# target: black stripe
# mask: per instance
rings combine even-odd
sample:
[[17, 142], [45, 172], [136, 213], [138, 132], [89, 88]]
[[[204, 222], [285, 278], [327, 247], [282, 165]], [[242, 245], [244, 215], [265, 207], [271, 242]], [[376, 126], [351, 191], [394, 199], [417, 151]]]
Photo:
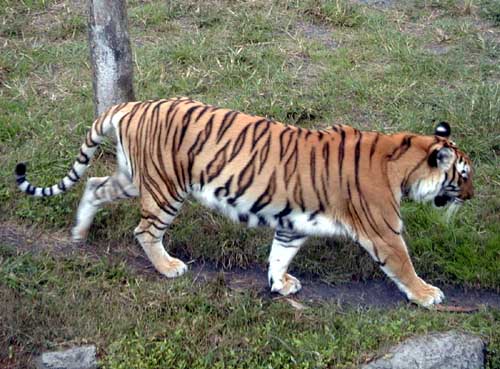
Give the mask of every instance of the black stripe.
[[178, 143], [177, 148], [177, 150], [179, 150], [181, 146], [185, 136], [188, 127], [191, 121], [191, 117], [194, 111], [200, 107], [201, 106], [194, 106], [190, 108], [189, 108], [185, 114], [182, 119], [182, 126]]
[[397, 160], [402, 156], [409, 150], [411, 146], [411, 142], [414, 136], [409, 135], [404, 137], [400, 146], [393, 151], [389, 156], [389, 161], [393, 161]]
[[230, 188], [234, 175], [231, 175], [224, 185], [219, 187], [214, 191], [214, 195], [219, 198], [220, 196], [224, 197], [228, 196], [230, 192]]
[[130, 198], [135, 197], [133, 196], [128, 193], [127, 192], [120, 182], [117, 180], [115, 180], [116, 185], [118, 186], [120, 191], [126, 196], [124, 197]]
[[[260, 119], [254, 123], [254, 128], [252, 140], [252, 146], [255, 146], [259, 140], [260, 140], [269, 129], [270, 127], [270, 122], [266, 119]], [[267, 125], [259, 132], [258, 131], [261, 125], [262, 125], [265, 124]]]
[[232, 124], [236, 118], [239, 113], [235, 111], [228, 111], [224, 116], [218, 131], [217, 133], [216, 144], [218, 144], [226, 132]]
[[240, 152], [243, 147], [247, 134], [248, 128], [249, 130], [250, 125], [247, 125], [240, 133], [236, 139], [231, 153], [229, 158], [229, 162], [231, 162]]
[[212, 115], [206, 124], [204, 129], [198, 134], [194, 143], [188, 150], [188, 169], [189, 183], [192, 183], [192, 178], [193, 174], [192, 171], [194, 163], [195, 157], [202, 151], [204, 146], [208, 140], [212, 130], [214, 116]]
[[[281, 230], [276, 230], [274, 237], [275, 240], [280, 242], [283, 243], [290, 243], [299, 240], [303, 239], [307, 236], [293, 232]], [[294, 246], [297, 247], [299, 246]]]
[[145, 233], [147, 233], [151, 236], [156, 239], [157, 239], [161, 238], [159, 237], [148, 230], [146, 230], [142, 231], [134, 232], [134, 234], [136, 237], [141, 235]]
[[251, 207], [250, 210], [254, 214], [259, 212], [260, 210], [268, 205], [272, 202], [273, 197], [276, 190], [276, 171], [274, 171], [265, 190], [254, 203]]
[[395, 234], [398, 235], [400, 235], [400, 232], [394, 229], [390, 224], [385, 218], [385, 216], [383, 219], [388, 228]]
[[279, 137], [280, 145], [280, 161], [283, 160], [284, 156], [285, 156], [292, 141], [293, 133], [292, 129], [288, 127], [286, 127], [282, 132]]
[[264, 166], [267, 161], [267, 158], [270, 150], [271, 142], [271, 134], [269, 134], [267, 139], [265, 143], [260, 150], [259, 155], [259, 165], [258, 174], [260, 174]]
[[329, 170], [330, 169], [329, 166], [330, 150], [330, 146], [328, 142], [326, 142], [323, 146], [323, 148], [322, 153], [325, 166], [327, 179], [329, 179], [330, 175]]
[[29, 183], [27, 190], [26, 188], [26, 193], [31, 194], [29, 195], [34, 195], [36, 191], [36, 187], [35, 187], [30, 184]]
[[372, 158], [375, 152], [376, 148], [379, 139], [379, 135], [380, 134], [376, 133], [376, 136], [373, 142], [372, 143], [370, 150], [370, 168], [372, 163]]
[[340, 128], [341, 139], [339, 144], [338, 155], [338, 164], [339, 170], [338, 169], [339, 180], [339, 184], [341, 188], [342, 186], [342, 172], [344, 156], [345, 144], [345, 137], [346, 135], [344, 130]]
[[[228, 200], [228, 204], [234, 204], [235, 201], [245, 193], [252, 183], [255, 175], [255, 164], [256, 154], [255, 154], [238, 176], [238, 189], [234, 196]], [[249, 176], [249, 178], [246, 177]]]
[[[354, 156], [355, 162], [355, 166], [354, 170], [355, 174], [355, 180], [356, 188], [359, 193], [361, 193], [360, 183], [359, 178], [359, 169], [360, 155], [361, 147], [362, 133], [359, 133], [359, 136], [356, 142]], [[358, 131], [357, 130], [356, 135], [358, 135]]]
[[309, 215], [308, 220], [311, 221], [315, 219], [320, 212], [321, 211], [317, 210], [313, 212]]
[[152, 219], [164, 225], [169, 225], [169, 223], [165, 222], [158, 217], [152, 214], [148, 214], [148, 215], [141, 214], [141, 218], [144, 219], [148, 219], [146, 220]]
[[[208, 180], [208, 182], [210, 182], [218, 176], [220, 175], [226, 164], [227, 159], [226, 158], [226, 151], [228, 146], [230, 142], [228, 141], [215, 155], [213, 159], [209, 162], [206, 168], [207, 174], [209, 175]], [[215, 168], [215, 172], [211, 174], [208, 174], [213, 171], [211, 170], [213, 166], [219, 162], [219, 161], [223, 160], [223, 163], [217, 168]]]
[[292, 152], [285, 164], [284, 169], [284, 174], [285, 188], [287, 189], [290, 182], [291, 178], [295, 173], [297, 168], [298, 160], [298, 141], [297, 139], [295, 146], [295, 147]]
[[112, 177], [107, 177], [106, 179], [97, 185], [94, 191], [95, 192], [105, 185], [110, 179]]
[[203, 116], [210, 107], [211, 106], [206, 105], [198, 114], [199, 115], [195, 118], [194, 123], [198, 122], [198, 121], [201, 117], [202, 116]]
[[89, 158], [83, 151], [80, 147], [80, 154], [83, 158], [84, 156], [84, 160], [81, 160], [80, 157], [77, 157], [76, 161], [81, 164], [86, 165], [88, 165], [90, 159]]
[[[74, 182], [78, 182], [76, 181], [80, 180], [80, 177], [74, 168], [75, 167], [72, 167], [69, 174], [68, 173], [68, 178], [69, 178]], [[74, 177], [74, 179], [70, 176], [73, 175]]]
[[[357, 222], [361, 227], [365, 235], [369, 235], [368, 234], [360, 217], [356, 209], [352, 203], [352, 200], [349, 204], [348, 209], [352, 209], [354, 212], [354, 214], [357, 219]], [[347, 181], [347, 185], [348, 195], [349, 199], [352, 199], [352, 195], [350, 187], [350, 183], [351, 182]], [[355, 221], [356, 219], [355, 220], [353, 216], [353, 221]]]
[[273, 216], [276, 218], [276, 219], [284, 217], [290, 214], [292, 211], [293, 210], [291, 206], [290, 205], [289, 201], [287, 201], [286, 205], [283, 209], [283, 210]]
[[64, 180], [61, 180], [58, 184], [58, 186], [57, 184], [58, 188], [64, 192], [66, 191], [66, 185], [64, 184]]
[[[85, 142], [88, 147], [91, 148], [98, 146], [98, 143], [92, 139], [92, 129], [90, 129], [87, 134], [86, 138], [86, 142]], [[89, 143], [90, 141], [90, 145]]]

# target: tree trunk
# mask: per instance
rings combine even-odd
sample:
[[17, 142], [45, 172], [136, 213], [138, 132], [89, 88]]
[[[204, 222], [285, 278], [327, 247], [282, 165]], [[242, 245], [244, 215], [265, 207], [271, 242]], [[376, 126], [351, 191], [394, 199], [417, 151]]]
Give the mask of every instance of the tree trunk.
[[94, 103], [95, 115], [98, 116], [111, 106], [123, 102], [134, 101], [132, 56], [128, 30], [126, 4], [125, 0], [88, 0], [89, 10], [89, 44], [93, 77]]

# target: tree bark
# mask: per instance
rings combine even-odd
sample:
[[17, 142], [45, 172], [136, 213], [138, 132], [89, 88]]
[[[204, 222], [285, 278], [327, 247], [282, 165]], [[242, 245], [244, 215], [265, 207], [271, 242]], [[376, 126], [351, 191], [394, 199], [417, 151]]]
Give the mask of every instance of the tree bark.
[[132, 56], [130, 42], [128, 34], [128, 26], [126, 6], [125, 0], [88, 0], [89, 14], [89, 44], [93, 78], [94, 102], [95, 115], [98, 116], [111, 106], [123, 102], [134, 101]]

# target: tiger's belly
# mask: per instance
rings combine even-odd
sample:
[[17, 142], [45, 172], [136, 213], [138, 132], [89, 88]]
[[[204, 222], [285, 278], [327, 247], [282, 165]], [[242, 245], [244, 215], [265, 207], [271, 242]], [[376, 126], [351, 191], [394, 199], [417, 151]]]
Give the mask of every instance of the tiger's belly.
[[243, 196], [233, 203], [229, 203], [227, 197], [219, 197], [215, 195], [215, 188], [206, 185], [203, 189], [196, 188], [192, 189], [191, 193], [195, 199], [204, 205], [221, 213], [235, 222], [244, 223], [249, 227], [266, 226], [273, 228], [287, 229], [304, 235], [313, 236], [332, 236], [336, 235], [349, 236], [353, 233], [343, 224], [340, 221], [332, 219], [315, 211], [302, 211], [301, 209], [291, 208], [287, 209], [288, 205], [276, 205], [272, 203], [256, 212], [250, 211], [256, 199], [250, 199]]

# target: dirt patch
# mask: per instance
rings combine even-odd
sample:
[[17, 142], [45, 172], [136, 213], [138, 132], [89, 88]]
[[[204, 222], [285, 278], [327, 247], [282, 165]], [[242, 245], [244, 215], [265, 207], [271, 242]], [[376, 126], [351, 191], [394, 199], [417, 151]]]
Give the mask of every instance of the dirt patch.
[[43, 33], [61, 26], [63, 24], [64, 20], [73, 17], [84, 17], [87, 11], [86, 1], [82, 0], [72, 0], [68, 1], [64, 1], [56, 3], [47, 8], [46, 10], [38, 12], [32, 14], [31, 28], [37, 33], [41, 32]]
[[303, 41], [310, 42], [316, 42], [322, 45], [325, 49], [333, 51], [340, 46], [340, 41], [334, 37], [334, 31], [328, 27], [323, 25], [299, 21], [294, 27], [290, 35], [293, 41], [293, 45], [288, 53], [288, 67], [295, 73], [299, 85], [307, 87], [311, 87], [324, 72], [326, 68], [319, 64], [312, 62], [307, 52], [300, 47], [297, 52], [297, 45], [301, 45]]
[[434, 43], [429, 45], [428, 45], [423, 49], [426, 51], [431, 54], [436, 55], [442, 55], [446, 54], [450, 51], [451, 47], [448, 45], [446, 45], [438, 43]]
[[0, 66], [0, 88], [4, 86], [4, 84], [7, 79], [7, 77], [10, 71], [9, 68]]
[[396, 2], [393, 0], [351, 0], [350, 2], [357, 5], [364, 5], [377, 8], [386, 8], [394, 6]]
[[[48, 253], [52, 255], [66, 257], [73, 255], [83, 255], [97, 259], [105, 257], [114, 260], [124, 260], [136, 273], [156, 279], [164, 278], [156, 272], [138, 246], [126, 245], [124, 250], [124, 246], [112, 245], [85, 244], [72, 242], [67, 234], [60, 232], [54, 232], [48, 235], [34, 228], [20, 226], [13, 223], [0, 223], [0, 245], [15, 247], [19, 253], [31, 252], [35, 254], [40, 253]], [[328, 284], [311, 277], [299, 275], [304, 289], [292, 299], [306, 303], [313, 302], [330, 301], [342, 306], [353, 307], [387, 307], [392, 308], [409, 303], [393, 283], [387, 280], [377, 280], [343, 283], [336, 285]], [[191, 260], [189, 274], [193, 279], [193, 283], [202, 283], [217, 279], [222, 280], [230, 288], [236, 290], [254, 290], [266, 298], [277, 299], [282, 297], [270, 293], [267, 282], [267, 271], [261, 265], [254, 265], [246, 269], [221, 270], [208, 263], [199, 263]], [[484, 290], [470, 290], [454, 286], [440, 286], [447, 297], [446, 306], [463, 306], [475, 308], [481, 306], [500, 308], [500, 295]]]
[[296, 33], [296, 37], [300, 37], [305, 39], [309, 41], [315, 41], [320, 43], [326, 47], [330, 49], [334, 49], [339, 47], [340, 45], [339, 41], [334, 39], [334, 31], [328, 27], [319, 24], [315, 24], [304, 22], [299, 21], [295, 26]]

